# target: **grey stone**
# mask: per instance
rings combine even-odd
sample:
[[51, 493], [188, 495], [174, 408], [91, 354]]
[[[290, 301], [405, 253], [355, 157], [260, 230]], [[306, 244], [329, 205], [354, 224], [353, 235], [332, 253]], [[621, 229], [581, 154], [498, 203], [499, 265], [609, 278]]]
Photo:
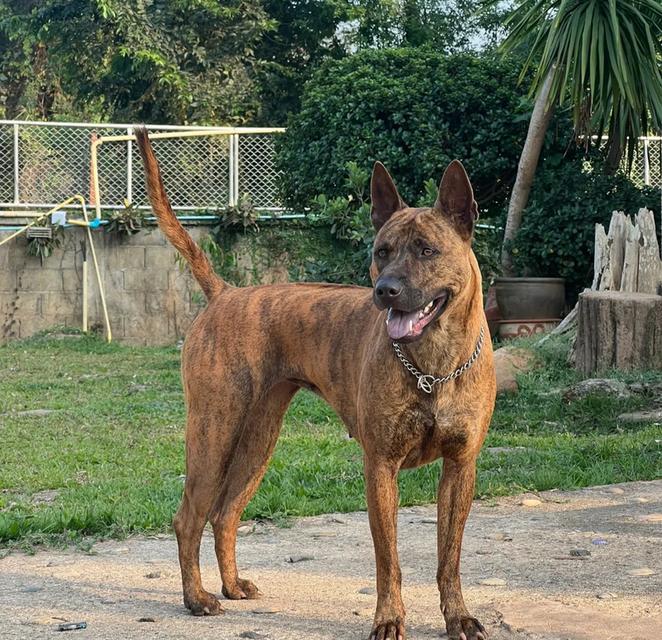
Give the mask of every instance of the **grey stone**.
[[32, 495], [31, 500], [32, 504], [45, 504], [54, 502], [59, 496], [59, 490], [45, 490], [36, 493]]
[[376, 594], [376, 589], [373, 587], [364, 587], [360, 589], [359, 588], [358, 593], [366, 595], [372, 595]]
[[656, 410], [632, 412], [620, 414], [617, 419], [622, 422], [633, 423], [643, 423], [652, 422], [657, 423], [662, 422], [662, 409], [656, 409]]
[[485, 452], [496, 455], [503, 454], [521, 453], [531, 450], [526, 447], [520, 446], [513, 447], [488, 447], [484, 449]]
[[571, 557], [586, 557], [591, 556], [591, 552], [589, 550], [583, 549], [573, 549], [569, 552]]
[[571, 386], [565, 390], [563, 396], [566, 401], [572, 401], [593, 395], [605, 395], [614, 396], [622, 399], [630, 397], [632, 395], [625, 383], [619, 380], [598, 378], [590, 378], [581, 381]]

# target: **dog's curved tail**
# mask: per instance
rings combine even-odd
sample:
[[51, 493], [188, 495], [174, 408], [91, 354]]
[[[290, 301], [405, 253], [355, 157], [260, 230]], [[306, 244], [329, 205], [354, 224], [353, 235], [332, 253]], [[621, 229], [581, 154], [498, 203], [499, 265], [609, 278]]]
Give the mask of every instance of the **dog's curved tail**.
[[202, 249], [198, 246], [176, 217], [171, 206], [162, 181], [159, 165], [155, 155], [145, 126], [135, 127], [136, 140], [144, 163], [146, 185], [149, 198], [159, 226], [170, 242], [185, 259], [189, 264], [193, 275], [201, 287], [207, 299], [211, 299], [226, 287], [226, 283], [216, 274], [209, 259]]

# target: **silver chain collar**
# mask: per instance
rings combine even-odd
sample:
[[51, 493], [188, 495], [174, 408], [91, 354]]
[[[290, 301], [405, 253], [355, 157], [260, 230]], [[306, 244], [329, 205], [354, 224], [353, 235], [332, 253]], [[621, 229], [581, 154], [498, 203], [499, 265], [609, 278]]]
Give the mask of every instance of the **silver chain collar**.
[[395, 342], [391, 343], [398, 358], [404, 366], [417, 380], [417, 388], [430, 395], [437, 384], [444, 384], [459, 377], [473, 365], [479, 356], [483, 346], [484, 336], [484, 327], [481, 326], [479, 338], [474, 351], [468, 360], [462, 365], [451, 373], [441, 378], [437, 378], [430, 374], [423, 374], [405, 357], [399, 344]]

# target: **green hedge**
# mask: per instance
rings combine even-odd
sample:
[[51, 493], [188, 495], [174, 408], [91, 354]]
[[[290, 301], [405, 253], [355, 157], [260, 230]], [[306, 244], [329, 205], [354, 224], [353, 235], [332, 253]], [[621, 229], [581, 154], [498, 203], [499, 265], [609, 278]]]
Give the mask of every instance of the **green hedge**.
[[422, 195], [424, 182], [431, 178], [438, 181], [446, 165], [454, 158], [461, 158], [469, 172], [482, 210], [494, 211], [504, 203], [514, 179], [519, 155], [526, 132], [531, 105], [524, 97], [525, 88], [516, 83], [520, 67], [516, 61], [466, 55], [444, 56], [434, 51], [423, 49], [368, 50], [339, 61], [329, 61], [322, 65], [305, 87], [301, 111], [292, 118], [277, 147], [277, 165], [284, 172], [283, 195], [291, 207], [306, 207], [320, 193], [332, 198], [345, 195], [346, 164], [352, 160], [363, 170], [370, 170], [375, 160], [381, 160], [393, 175], [405, 200], [411, 203]]

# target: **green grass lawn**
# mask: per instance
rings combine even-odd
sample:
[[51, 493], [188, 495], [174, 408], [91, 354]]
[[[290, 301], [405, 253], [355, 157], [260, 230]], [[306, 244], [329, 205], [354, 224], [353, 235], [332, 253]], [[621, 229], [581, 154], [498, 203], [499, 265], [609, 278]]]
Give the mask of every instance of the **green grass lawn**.
[[[106, 344], [93, 338], [81, 337], [62, 339], [39, 337], [0, 348], [0, 546], [51, 544], [101, 537], [168, 530], [182, 493], [184, 408], [179, 375], [179, 352], [173, 348], [133, 348]], [[591, 397], [568, 404], [562, 400], [561, 391], [579, 377], [565, 365], [567, 342], [556, 340], [540, 351], [545, 366], [520, 378], [520, 394], [500, 397], [486, 446], [524, 447], [504, 454], [483, 451], [479, 460], [477, 495], [483, 498], [528, 490], [563, 489], [662, 476], [662, 426], [652, 424], [620, 425], [617, 414], [649, 404], [651, 399], [639, 395], [623, 401], [609, 397]], [[365, 509], [360, 449], [355, 442], [346, 439], [341, 423], [321, 399], [303, 391], [293, 401], [271, 467], [244, 517], [283, 520], [293, 516]], [[402, 506], [434, 501], [440, 465], [433, 464], [417, 470], [402, 472], [400, 480]], [[627, 380], [662, 380], [662, 372], [620, 376]], [[39, 416], [16, 414], [29, 409], [53, 409], [51, 414]], [[55, 489], [49, 496], [38, 493]]]

